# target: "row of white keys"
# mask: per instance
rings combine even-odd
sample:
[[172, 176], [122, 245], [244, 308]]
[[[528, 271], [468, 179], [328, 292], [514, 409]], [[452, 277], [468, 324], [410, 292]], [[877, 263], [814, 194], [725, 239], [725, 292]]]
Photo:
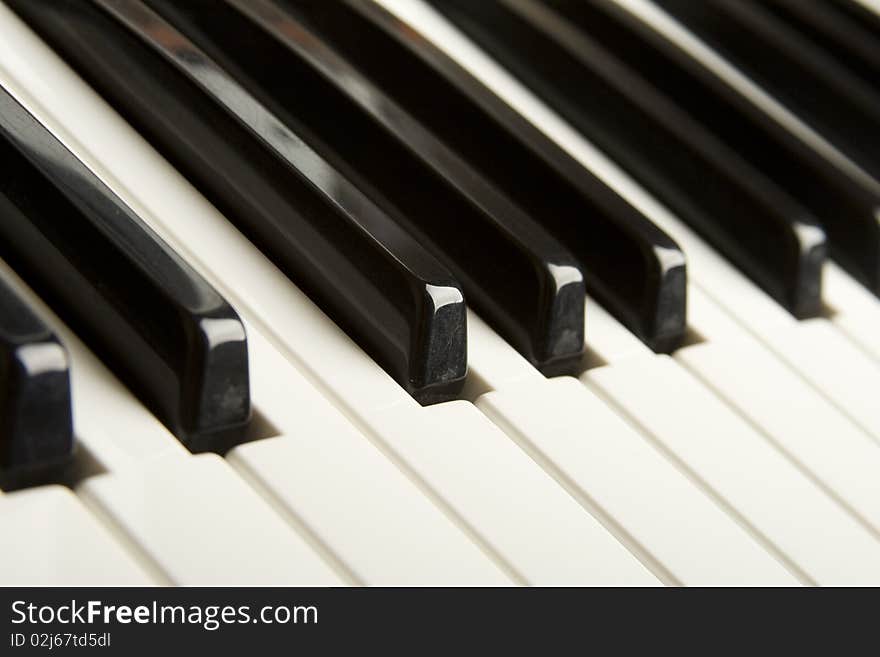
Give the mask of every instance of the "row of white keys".
[[[341, 583], [339, 578], [298, 533], [284, 523], [265, 501], [248, 488], [223, 460], [210, 456], [194, 457], [161, 425], [22, 281], [0, 260], [0, 274], [28, 302], [60, 338], [70, 355], [76, 437], [108, 472], [85, 479], [76, 491], [132, 555], [158, 578], [177, 584], [273, 584]], [[23, 573], [35, 565], [24, 552], [6, 562], [9, 567], [20, 567]], [[78, 544], [71, 539], [70, 552], [87, 552], [89, 541], [82, 538]], [[248, 552], [261, 555], [259, 559], [241, 559]], [[71, 527], [85, 522], [73, 515]], [[39, 571], [28, 575], [39, 580]]]
[[482, 585], [510, 583], [505, 574], [358, 431], [252, 328], [248, 329], [252, 394], [262, 415], [282, 436], [241, 444], [227, 455], [228, 460], [295, 526], [354, 583], [372, 585]]
[[[21, 23], [0, 6], [0, 70], [26, 90], [33, 110], [161, 235], [217, 286], [249, 322], [436, 504], [516, 581], [531, 583], [656, 583], [656, 579], [542, 470], [468, 402], [457, 402], [426, 408], [419, 406], [243, 237]], [[311, 525], [316, 537], [331, 528]]]
[[[586, 372], [582, 379], [633, 422], [707, 491], [734, 517], [740, 519], [764, 545], [808, 581], [824, 585], [880, 583], [880, 540], [852, 515], [846, 512], [818, 485], [775, 448], [751, 425], [733, 411], [669, 357], [657, 356], [646, 359], [636, 359]], [[720, 351], [732, 359], [739, 354]]]
[[[475, 404], [605, 526], [665, 583], [706, 585], [791, 584], [797, 581], [739, 526], [647, 442], [579, 382], [568, 376], [546, 381], [525, 360], [474, 316], [469, 331], [470, 366], [493, 390], [478, 397]], [[596, 356], [606, 362], [654, 357], [651, 352], [589, 298], [586, 317], [587, 334]]]
[[117, 542], [111, 534], [69, 489], [55, 485], [32, 488], [0, 495], [0, 525], [3, 535], [0, 545], [0, 581], [5, 586], [134, 586], [168, 583], [163, 574], [150, 568], [149, 564], [140, 562]]

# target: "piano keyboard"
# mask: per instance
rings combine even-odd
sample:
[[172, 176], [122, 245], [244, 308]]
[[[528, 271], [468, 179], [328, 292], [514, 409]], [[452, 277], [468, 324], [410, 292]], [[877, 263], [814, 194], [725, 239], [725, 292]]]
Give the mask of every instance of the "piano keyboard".
[[878, 585], [880, 581], [880, 172], [876, 139], [880, 117], [880, 6], [872, 0], [496, 0], [196, 0], [1, 0], [0, 10], [0, 227], [0, 521], [0, 583], [7, 585]]

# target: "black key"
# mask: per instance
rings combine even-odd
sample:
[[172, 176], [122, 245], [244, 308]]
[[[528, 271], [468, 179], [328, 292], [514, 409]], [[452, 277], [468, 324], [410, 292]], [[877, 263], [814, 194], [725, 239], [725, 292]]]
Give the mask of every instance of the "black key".
[[451, 274], [325, 159], [270, 113], [183, 35], [141, 3], [133, 1], [98, 3], [69, 0], [49, 3], [15, 2], [9, 3], [180, 170], [415, 398], [424, 403], [447, 399], [459, 393], [466, 371], [466, 313], [462, 294]]
[[[410, 148], [464, 192], [480, 202], [508, 225], [520, 232], [527, 220], [518, 216], [523, 211], [572, 251], [586, 274], [587, 290], [643, 340], [658, 351], [673, 350], [680, 342], [684, 333], [686, 288], [684, 258], [676, 244], [555, 144], [432, 45], [373, 3], [296, 0], [292, 2], [246, 2], [235, 0], [230, 2], [275, 34], [283, 33], [290, 47], [317, 59], [319, 55], [313, 41], [283, 22], [282, 8], [289, 20], [304, 23], [357, 71], [360, 81], [347, 84], [348, 74], [340, 75], [325, 64], [324, 74], [388, 128], [397, 132]], [[402, 119], [406, 114], [443, 143], [443, 147]], [[575, 274], [571, 269], [557, 268], [560, 280]], [[372, 93], [362, 94], [361, 80]], [[535, 249], [540, 244], [529, 237]]]
[[[643, 78], [650, 81], [668, 97], [675, 98], [678, 105], [693, 120], [712, 131], [713, 135], [801, 203], [820, 220], [828, 235], [831, 254], [856, 278], [875, 292], [880, 292], [880, 186], [800, 139], [691, 56], [611, 0], [552, 0], [549, 4]], [[820, 7], [819, 3], [793, 2], [799, 7], [808, 8]]]
[[751, 0], [707, 0], [698, 3], [687, 0], [653, 0], [751, 78], [874, 177], [880, 181], [880, 93], [824, 51], [759, 3]]
[[250, 414], [247, 351], [244, 328], [233, 309], [152, 232], [119, 198], [5, 90], [0, 89], [0, 160], [5, 164], [0, 180], [0, 254], [18, 272], [192, 451], [221, 450], [237, 439]]
[[825, 255], [825, 235], [806, 209], [679, 108], [674, 101], [613, 56], [595, 40], [551, 6], [527, 0], [474, 3], [463, 0], [429, 0], [435, 6], [513, 72], [590, 139], [642, 182], [649, 190], [797, 317], [815, 316], [821, 312], [821, 270]]
[[334, 51], [331, 45], [297, 18], [264, 1], [239, 3], [253, 22], [229, 4], [206, 0], [183, 3], [160, 0], [147, 2], [241, 84], [286, 125], [291, 127], [447, 266], [463, 286], [469, 303], [533, 364], [548, 375], [575, 373], [582, 359], [585, 288], [577, 263], [556, 241], [468, 165]]
[[855, 0], [765, 0], [761, 5], [789, 25], [860, 79], [864, 83], [873, 87], [875, 91], [880, 90], [880, 16], [865, 7]]
[[70, 458], [74, 442], [72, 428], [70, 382], [67, 353], [54, 334], [7, 284], [0, 279], [0, 485], [7, 489], [51, 480]]

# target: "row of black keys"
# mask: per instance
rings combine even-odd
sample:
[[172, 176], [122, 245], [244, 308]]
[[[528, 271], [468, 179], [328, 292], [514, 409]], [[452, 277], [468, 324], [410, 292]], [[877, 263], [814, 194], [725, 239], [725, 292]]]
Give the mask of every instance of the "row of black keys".
[[[573, 371], [581, 360], [585, 289], [654, 350], [671, 351], [682, 341], [686, 325], [685, 257], [668, 236], [430, 44], [373, 3], [360, 0], [5, 0], [211, 201], [419, 401], [428, 403], [456, 396], [466, 375], [465, 298], [509, 342], [548, 376]], [[829, 135], [831, 141], [869, 173], [834, 165], [781, 128], [609, 0], [430, 1], [534, 89], [797, 317], [821, 312], [820, 273], [827, 245], [816, 228], [821, 217], [834, 258], [871, 290], [880, 291], [880, 245], [875, 134], [876, 105], [878, 24], [847, 1], [657, 0]], [[10, 95], [0, 90], [0, 148], [5, 166], [0, 182], [0, 253], [192, 451], [221, 450], [235, 442], [250, 415], [245, 332], [233, 309]], [[68, 377], [58, 342], [7, 289], [0, 294], [2, 470], [18, 478], [62, 463], [72, 445]], [[54, 366], [41, 368], [28, 361], [36, 347], [55, 352]], [[731, 28], [734, 18], [760, 23], [766, 30]]]

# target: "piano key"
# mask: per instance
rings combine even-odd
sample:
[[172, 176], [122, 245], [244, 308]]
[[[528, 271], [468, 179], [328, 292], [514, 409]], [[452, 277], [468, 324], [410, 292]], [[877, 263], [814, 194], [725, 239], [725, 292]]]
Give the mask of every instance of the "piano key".
[[42, 5], [11, 3], [47, 38], [157, 146], [286, 272], [306, 288], [311, 296], [403, 386], [425, 404], [454, 396], [462, 386], [466, 365], [464, 297], [450, 273], [361, 192], [178, 32], [140, 3], [106, 3], [106, 12], [94, 3], [65, 2]]
[[50, 479], [69, 461], [73, 447], [69, 361], [66, 351], [58, 339], [25, 301], [0, 276], [0, 419], [0, 483], [7, 489]]
[[[301, 370], [318, 389], [355, 418], [369, 410], [416, 404], [412, 397], [369, 357], [259, 250], [247, 241], [238, 230], [85, 83], [4, 4], [0, 3], [0, 73], [3, 85], [14, 90], [69, 147], [160, 236], [214, 284], [278, 350]], [[65, 334], [58, 332], [72, 350]], [[176, 219], [186, 215], [186, 222]]]
[[60, 142], [5, 90], [0, 89], [0, 150], [9, 170], [0, 183], [0, 252], [92, 346], [192, 451], [221, 448], [236, 438], [249, 415], [245, 333], [233, 309], [160, 240]]
[[[294, 48], [304, 49], [291, 26], [300, 17], [331, 47], [358, 70], [341, 73], [341, 63], [332, 63], [313, 42], [308, 44], [308, 56], [322, 61], [323, 72], [376, 119], [414, 146], [460, 188], [472, 191], [478, 178], [526, 212], [567, 246], [585, 268], [589, 292], [602, 300], [631, 330], [656, 349], [669, 350], [679, 343], [684, 322], [684, 261], [678, 247], [602, 184], [576, 165], [559, 149], [432, 46], [373, 3], [284, 3], [270, 2], [248, 3], [233, 1], [234, 5]], [[443, 142], [442, 150], [421, 131], [401, 119], [407, 115]], [[458, 172], [440, 159], [461, 158], [467, 163]], [[569, 271], [556, 267], [560, 276]], [[503, 210], [497, 199], [491, 203]], [[503, 213], [513, 215], [511, 206]]]
[[832, 311], [831, 321], [842, 330], [864, 350], [880, 361], [880, 334], [875, 329], [880, 323], [880, 305], [875, 297], [871, 296], [843, 271], [829, 263], [824, 274], [826, 302]]
[[249, 331], [253, 394], [261, 414], [282, 435], [238, 445], [226, 455], [228, 460], [275, 509], [355, 583], [370, 585], [503, 585], [511, 582], [442, 512], [302, 377], [253, 327]]
[[[832, 255], [854, 276], [870, 289], [880, 292], [880, 223], [876, 220], [880, 205], [880, 186], [868, 182], [800, 139], [670, 40], [610, 0], [600, 0], [587, 3], [558, 0], [553, 4], [570, 21], [631, 68], [675, 100], [681, 109], [794, 198], [798, 199], [822, 224], [828, 235]], [[818, 3], [793, 3], [800, 7], [820, 9]]]
[[453, 0], [432, 0], [432, 4], [538, 93], [578, 129], [645, 184], [658, 197], [798, 318], [814, 316], [821, 310], [820, 275], [825, 253], [825, 235], [814, 219], [804, 207], [676, 106], [676, 102], [614, 58], [584, 31], [578, 29], [560, 13], [530, 0], [475, 4]]
[[0, 260], [0, 277], [46, 324], [65, 346], [68, 352], [74, 428], [77, 443], [85, 447], [101, 468], [113, 472], [125, 469], [134, 464], [173, 455], [179, 458], [188, 455], [186, 448], [133, 395], [80, 340], [11, 269], [4, 261]]
[[[547, 374], [573, 371], [580, 362], [583, 345], [583, 277], [574, 259], [535, 222], [429, 131], [335, 50], [333, 43], [292, 14], [271, 3], [243, 3], [237, 8], [214, 2], [169, 3], [158, 0], [149, 4], [204, 49], [219, 66], [230, 72], [287, 126], [296, 126], [323, 157], [336, 163], [340, 170], [451, 270], [464, 287], [469, 303], [533, 364]], [[271, 72], [280, 66], [286, 71], [283, 81]], [[376, 166], [376, 153], [382, 153], [382, 166]]]
[[52, 485], [23, 490], [8, 494], [0, 494], [0, 524], [3, 528], [4, 537], [0, 544], [0, 578], [6, 586], [141, 586], [166, 583], [161, 574], [151, 570], [149, 565], [141, 563], [135, 554], [126, 551], [82, 504], [70, 490], [60, 486]]
[[653, 440], [677, 465], [714, 498], [719, 505], [746, 527], [764, 546], [804, 580], [821, 585], [861, 585], [880, 580], [880, 540], [838, 505], [814, 481], [805, 476], [758, 433], [671, 359], [665, 356], [654, 356], [648, 359], [634, 360], [587, 372], [582, 379]]
[[[560, 581], [557, 570], [566, 566], [563, 561], [543, 562], [530, 552], [529, 541], [535, 536], [546, 536], [545, 545], [558, 541], [562, 555], [585, 544], [585, 538], [595, 538], [590, 554], [615, 555], [615, 566], [600, 571], [602, 560], [572, 559], [572, 572], [631, 582], [641, 572], [614, 541], [609, 542], [587, 514], [512, 443], [465, 403], [439, 405], [442, 422], [407, 395], [261, 253], [251, 245], [165, 161], [16, 18], [0, 4], [0, 71], [6, 83], [25, 88], [40, 106], [41, 118], [77, 144], [78, 154], [154, 228], [234, 302], [246, 319], [364, 434], [412, 480], [415, 476], [407, 461], [390, 452], [390, 446], [414, 450], [425, 444], [426, 455], [404, 453], [426, 470], [437, 487], [428, 491], [434, 504], [443, 508], [479, 546], [493, 546], [489, 551], [517, 581]], [[450, 461], [457, 453], [448, 442], [452, 440], [463, 442], [472, 457]], [[548, 525], [551, 518], [567, 517], [563, 526]], [[578, 540], [566, 547], [568, 526]], [[508, 346], [507, 362], [521, 357]], [[533, 507], [533, 499], [542, 499], [547, 508]], [[173, 220], [182, 214], [189, 218], [185, 223]], [[532, 509], [527, 522], [522, 509]], [[447, 497], [438, 497], [431, 492], [442, 491]]]
[[[597, 521], [500, 430], [468, 402], [456, 401], [419, 409], [379, 413], [371, 422], [386, 454], [419, 481], [423, 490], [454, 512], [461, 527], [520, 583], [539, 585], [583, 584], [602, 585], [655, 585], [657, 579], [636, 558], [609, 533], [607, 523]], [[530, 392], [543, 389], [545, 381], [540, 381], [537, 386], [526, 385]]]
[[792, 330], [770, 330], [765, 335], [766, 341], [779, 356], [798, 371], [813, 387], [820, 391], [845, 414], [876, 439], [880, 441], [880, 416], [877, 412], [875, 391], [880, 389], [880, 366], [849, 340], [826, 319], [816, 319], [803, 322]]
[[135, 551], [174, 585], [233, 586], [237, 585], [276, 586], [340, 585], [345, 582], [285, 521], [216, 454], [203, 454], [182, 459], [163, 459], [118, 473], [88, 478], [78, 486], [77, 493], [127, 547]]
[[[791, 585], [799, 582], [788, 571], [636, 432], [577, 381], [563, 376], [540, 386], [519, 386], [482, 395], [476, 405], [541, 465], [667, 585]], [[642, 358], [628, 361], [642, 363]]]
[[675, 358], [747, 419], [784, 455], [818, 483], [880, 538], [880, 482], [876, 475], [880, 468], [880, 451], [868, 435], [838, 412], [836, 408], [780, 362], [756, 341], [747, 339], [719, 344], [709, 343], [687, 347], [677, 352]]
[[826, 0], [822, 2], [799, 2], [795, 0], [773, 0], [763, 2], [762, 7], [788, 24], [859, 78], [865, 83], [878, 89], [877, 81], [880, 76], [880, 55], [877, 50], [880, 45], [880, 17], [856, 0]]
[[880, 159], [872, 140], [865, 136], [875, 134], [880, 127], [880, 94], [754, 1], [713, 0], [697, 4], [683, 0], [654, 0], [658, 5], [693, 32], [706, 43], [828, 139], [876, 179], [880, 179]]

